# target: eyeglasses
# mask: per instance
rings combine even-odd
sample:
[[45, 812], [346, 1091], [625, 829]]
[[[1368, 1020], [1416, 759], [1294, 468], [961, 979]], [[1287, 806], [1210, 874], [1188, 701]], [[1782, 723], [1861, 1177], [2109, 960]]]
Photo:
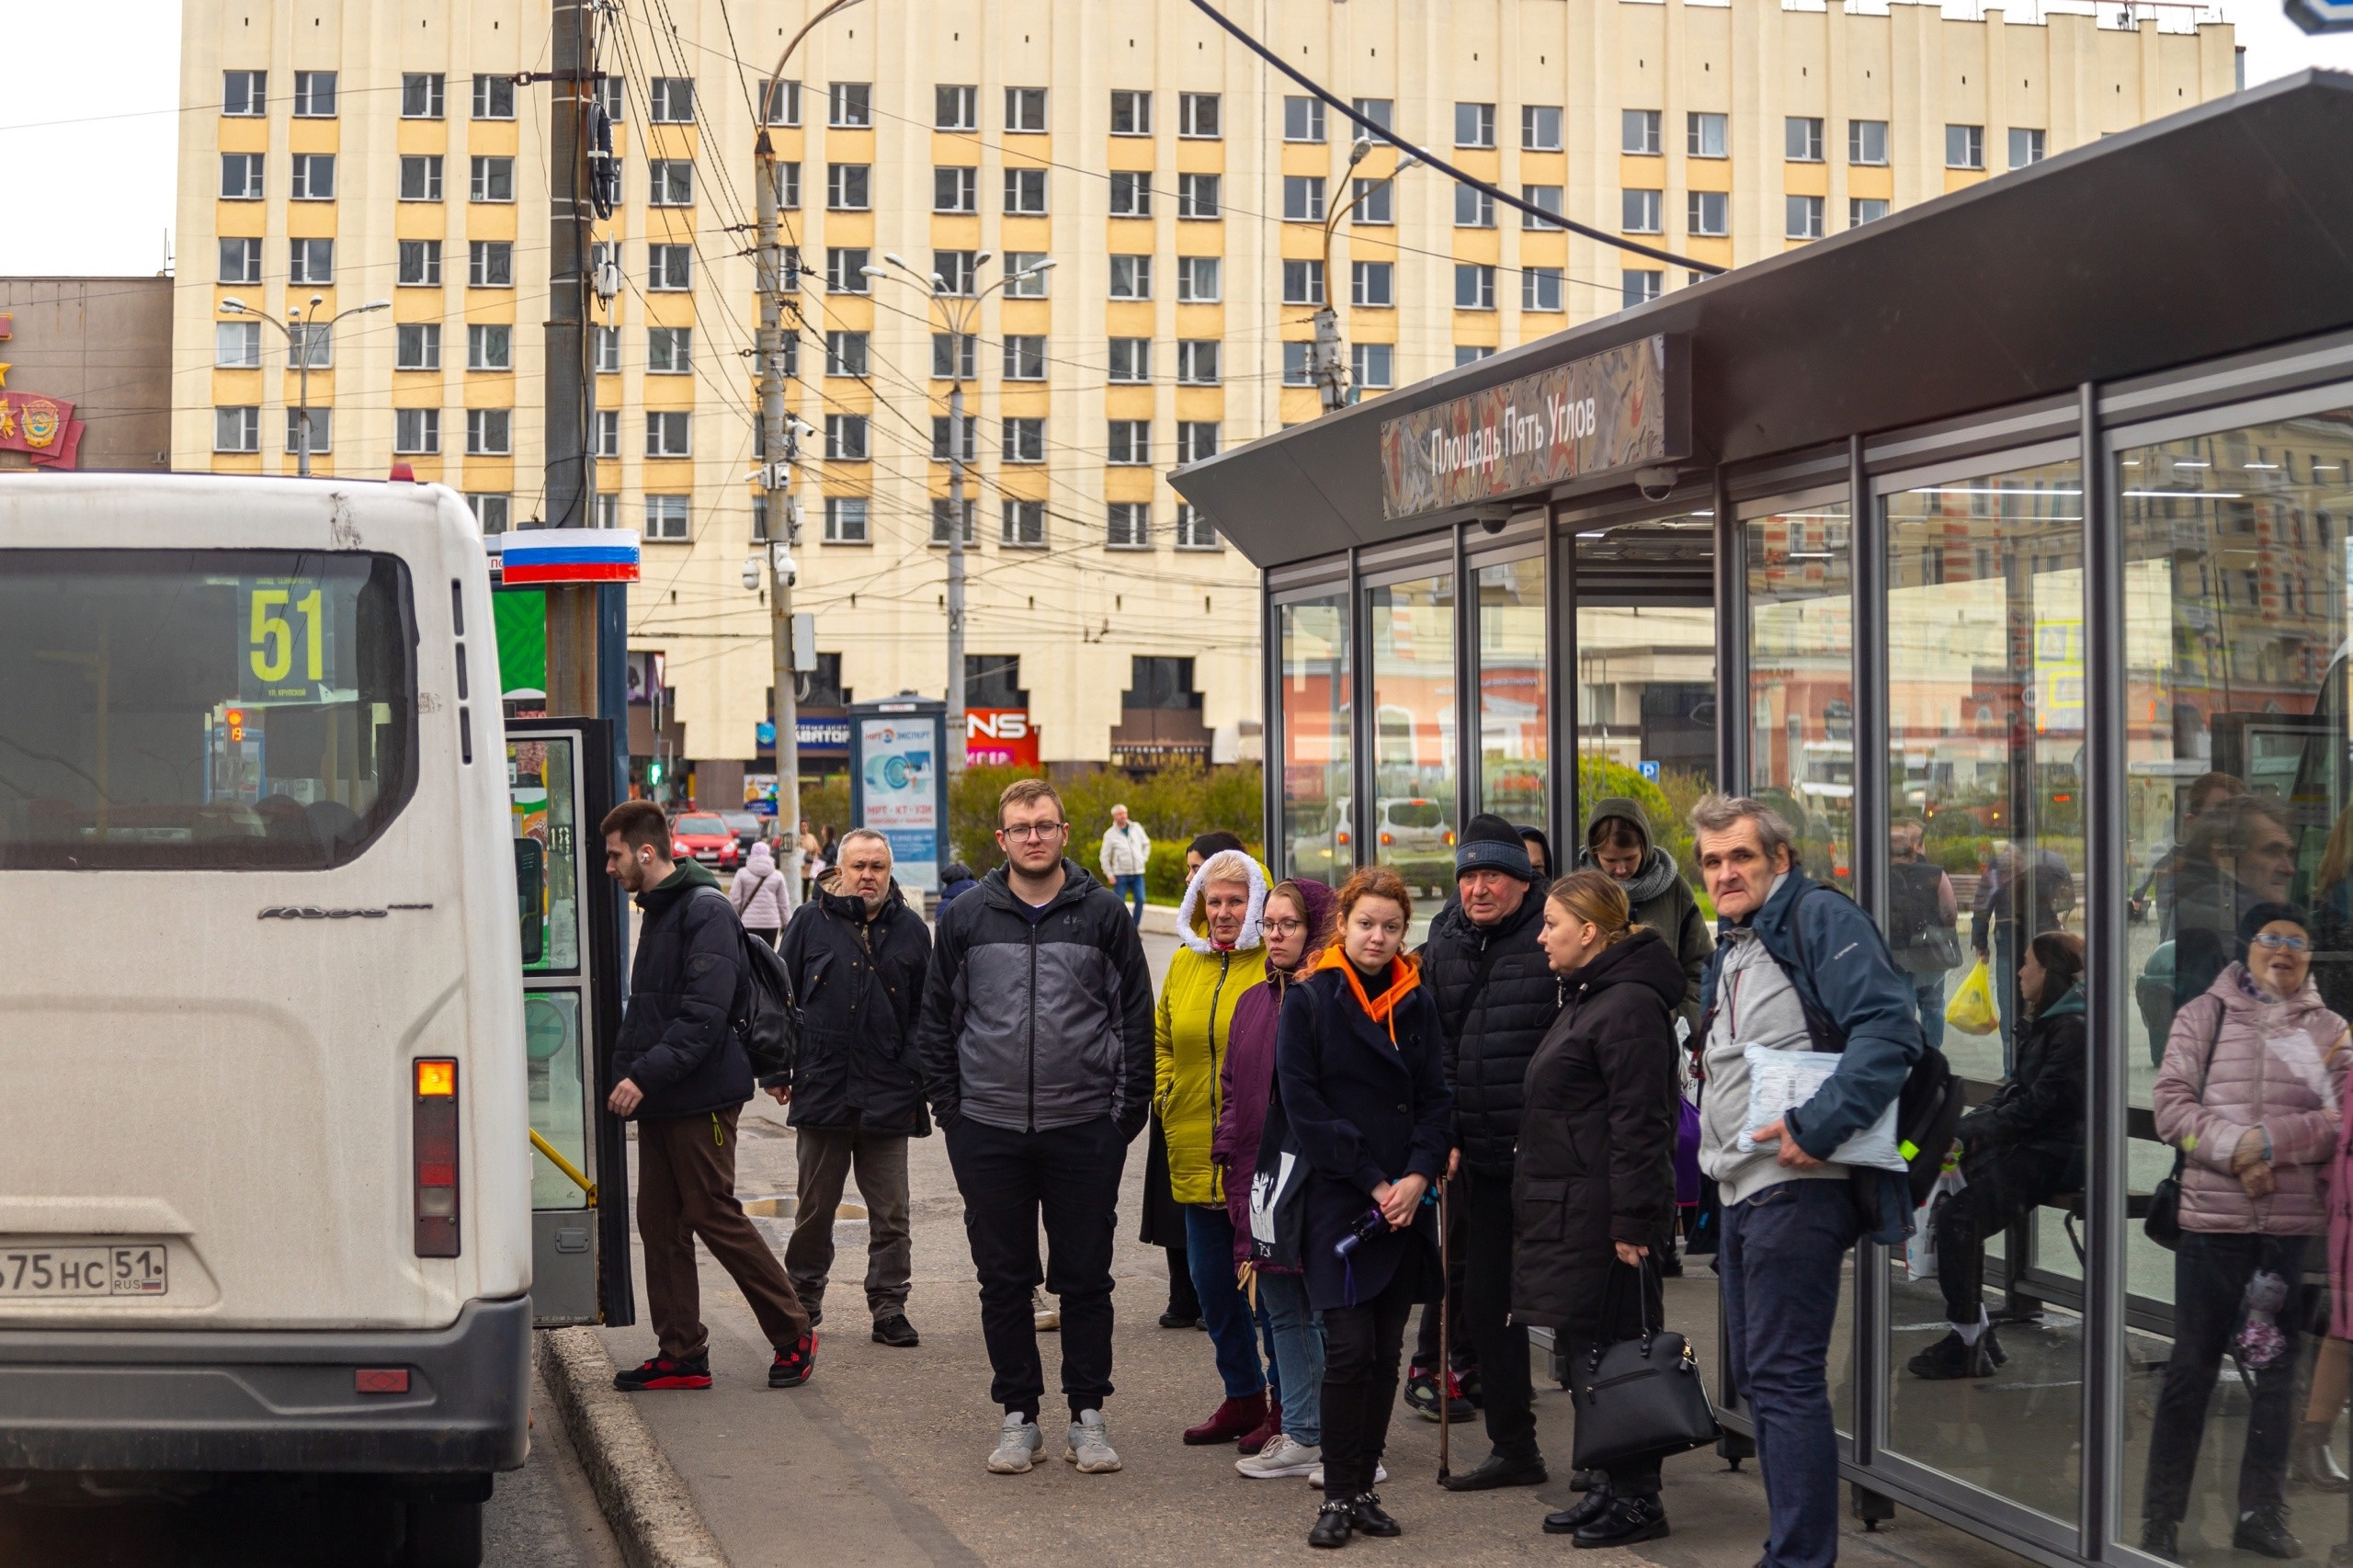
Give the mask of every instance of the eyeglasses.
[[2302, 953], [2311, 951], [2311, 942], [2307, 937], [2262, 932], [2254, 936], [2253, 942], [2267, 949]]
[[1262, 922], [1262, 931], [1269, 936], [1285, 937], [1303, 932], [1306, 928], [1305, 923], [1298, 920], [1269, 920]]
[[999, 830], [1001, 836], [1017, 841], [1032, 842], [1049, 839], [1065, 831], [1068, 825], [1064, 823], [1053, 823], [1005, 827]]

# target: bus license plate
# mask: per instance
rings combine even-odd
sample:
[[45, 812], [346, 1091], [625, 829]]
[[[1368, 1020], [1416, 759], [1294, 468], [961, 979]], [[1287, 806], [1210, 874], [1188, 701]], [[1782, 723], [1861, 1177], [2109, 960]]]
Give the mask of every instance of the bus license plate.
[[0, 1248], [0, 1299], [21, 1298], [63, 1299], [129, 1296], [162, 1296], [168, 1292], [167, 1249], [161, 1244], [139, 1244]]

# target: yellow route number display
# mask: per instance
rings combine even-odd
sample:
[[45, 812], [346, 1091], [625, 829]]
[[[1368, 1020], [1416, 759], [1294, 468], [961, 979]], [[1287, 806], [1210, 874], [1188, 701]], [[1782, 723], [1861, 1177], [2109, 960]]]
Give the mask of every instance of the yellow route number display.
[[241, 581], [243, 645], [240, 663], [240, 699], [248, 701], [321, 699], [334, 663], [332, 631], [328, 618], [328, 597], [315, 580], [293, 578], [254, 578]]

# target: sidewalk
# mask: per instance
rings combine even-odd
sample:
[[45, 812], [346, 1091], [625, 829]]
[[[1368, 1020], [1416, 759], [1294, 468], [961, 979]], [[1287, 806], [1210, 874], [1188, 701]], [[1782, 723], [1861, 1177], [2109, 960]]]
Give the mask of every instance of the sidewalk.
[[[982, 1467], [1001, 1415], [986, 1397], [988, 1375], [961, 1211], [940, 1139], [912, 1145], [915, 1283], [909, 1312], [924, 1337], [919, 1349], [892, 1350], [870, 1342], [862, 1296], [864, 1224], [843, 1223], [816, 1377], [801, 1390], [771, 1392], [764, 1385], [768, 1349], [726, 1275], [706, 1263], [702, 1281], [717, 1387], [710, 1392], [643, 1395], [640, 1408], [737, 1568], [808, 1563], [1202, 1565], [1328, 1561], [1304, 1545], [1316, 1498], [1302, 1482], [1245, 1482], [1233, 1472], [1232, 1447], [1186, 1449], [1178, 1433], [1214, 1405], [1219, 1392], [1205, 1335], [1157, 1327], [1166, 1291], [1164, 1255], [1133, 1241], [1142, 1162], [1140, 1143], [1129, 1160], [1118, 1263], [1117, 1392], [1106, 1414], [1127, 1468], [1116, 1476], [1080, 1476], [1060, 1460], [1060, 1406], [1048, 1398], [1049, 1461], [1026, 1476], [990, 1476]], [[1457, 1495], [1436, 1487], [1437, 1426], [1400, 1411], [1392, 1431], [1384, 1499], [1407, 1529], [1402, 1544], [1418, 1565], [1556, 1562], [1573, 1553], [1566, 1540], [1540, 1534], [1541, 1514], [1566, 1505], [1572, 1413], [1565, 1392], [1546, 1385], [1539, 1391], [1540, 1427], [1555, 1479], [1544, 1488]], [[1580, 1565], [1750, 1568], [1763, 1538], [1766, 1508], [1753, 1462], [1733, 1473], [1704, 1450], [1669, 1462], [1665, 1497], [1676, 1533], [1631, 1551], [1574, 1552]], [[1896, 1564], [1989, 1568], [2021, 1561], [1906, 1509], [1871, 1535], [1850, 1524], [1844, 1561], [1862, 1568]], [[791, 1190], [793, 1144], [780, 1108], [763, 1098], [744, 1117], [740, 1190], [747, 1199]], [[1670, 1283], [1670, 1321], [1692, 1331], [1704, 1365], [1714, 1367], [1712, 1276]], [[649, 1352], [642, 1328], [605, 1332], [615, 1362], [631, 1365]], [[1483, 1433], [1455, 1432], [1458, 1469], [1484, 1455]], [[758, 1221], [780, 1252], [790, 1221]], [[1359, 1555], [1393, 1554], [1400, 1548], [1368, 1540], [1349, 1549]], [[1043, 1335], [1051, 1388], [1056, 1340]]]

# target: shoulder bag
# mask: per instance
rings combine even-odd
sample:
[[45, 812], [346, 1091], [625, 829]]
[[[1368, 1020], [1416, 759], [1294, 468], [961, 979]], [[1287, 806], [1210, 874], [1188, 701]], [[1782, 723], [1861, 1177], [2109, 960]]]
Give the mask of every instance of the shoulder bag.
[[[2177, 1248], [2182, 1234], [2180, 1221], [2181, 1182], [2186, 1167], [2186, 1151], [2177, 1145], [2170, 1173], [2155, 1184], [2149, 1198], [2143, 1229], [2149, 1239], [2169, 1251]], [[2201, 1068], [2198, 1097], [2201, 1105], [2226, 1008], [2217, 1000], [2214, 1023], [2204, 1064]]]
[[1637, 1336], [1597, 1346], [1571, 1362], [1571, 1392], [1575, 1413], [1574, 1463], [1579, 1470], [1607, 1469], [1654, 1457], [1665, 1457], [1708, 1445], [1718, 1439], [1720, 1428], [1695, 1356], [1685, 1335], [1649, 1324], [1651, 1259], [1637, 1268], [1614, 1264], [1603, 1293], [1606, 1321], [1620, 1280], [1630, 1272], [1641, 1295], [1643, 1328]]

